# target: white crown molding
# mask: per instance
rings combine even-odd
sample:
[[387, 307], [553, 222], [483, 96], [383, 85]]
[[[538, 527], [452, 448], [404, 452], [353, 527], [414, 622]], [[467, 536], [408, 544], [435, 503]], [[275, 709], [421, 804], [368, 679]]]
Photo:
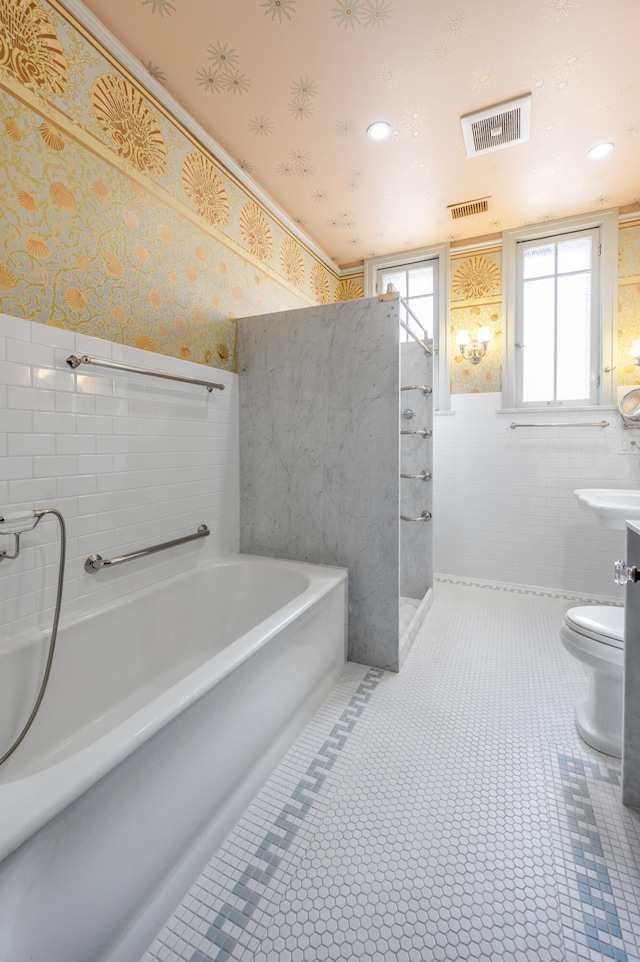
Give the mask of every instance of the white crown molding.
[[342, 278], [362, 273], [363, 268], [340, 269], [319, 246], [309, 239], [290, 218], [246, 173], [224, 150], [164, 88], [145, 68], [106, 28], [79, 0], [57, 0], [96, 40], [187, 130], [267, 209], [275, 219], [281, 223], [332, 272]]

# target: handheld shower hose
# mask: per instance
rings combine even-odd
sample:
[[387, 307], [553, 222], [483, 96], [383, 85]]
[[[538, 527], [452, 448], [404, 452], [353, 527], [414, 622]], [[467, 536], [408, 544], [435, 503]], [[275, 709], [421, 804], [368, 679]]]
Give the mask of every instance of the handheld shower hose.
[[13, 555], [0, 554], [0, 558], [16, 558], [19, 553], [19, 535], [34, 528], [45, 514], [55, 514], [60, 527], [60, 547], [57, 591], [54, 616], [48, 653], [42, 681], [32, 710], [22, 729], [11, 745], [0, 757], [0, 766], [10, 758], [22, 742], [32, 725], [38, 713], [48, 685], [55, 650], [61, 606], [66, 552], [66, 531], [64, 519], [60, 512], [52, 508], [48, 508], [16, 514], [0, 516], [0, 534], [12, 534], [15, 539], [15, 551]]

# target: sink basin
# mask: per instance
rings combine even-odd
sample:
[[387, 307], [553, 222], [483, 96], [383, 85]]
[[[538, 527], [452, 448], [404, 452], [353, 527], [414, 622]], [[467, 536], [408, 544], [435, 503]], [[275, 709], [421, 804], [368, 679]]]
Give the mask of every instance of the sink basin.
[[576, 489], [574, 494], [580, 506], [603, 527], [611, 529], [624, 529], [627, 521], [640, 521], [640, 489], [598, 489]]

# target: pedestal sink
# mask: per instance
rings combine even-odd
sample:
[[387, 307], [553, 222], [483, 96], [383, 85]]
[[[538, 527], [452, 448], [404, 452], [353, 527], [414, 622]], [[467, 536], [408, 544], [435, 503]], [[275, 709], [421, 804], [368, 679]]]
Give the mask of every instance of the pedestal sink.
[[640, 489], [616, 489], [587, 488], [574, 490], [574, 494], [580, 506], [604, 528], [621, 530], [625, 529], [627, 521], [640, 522]]

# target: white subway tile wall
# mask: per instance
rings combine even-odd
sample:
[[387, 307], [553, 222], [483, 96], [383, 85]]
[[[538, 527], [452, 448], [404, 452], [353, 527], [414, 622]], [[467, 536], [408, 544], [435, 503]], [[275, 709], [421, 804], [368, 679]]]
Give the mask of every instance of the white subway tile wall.
[[[40, 507], [56, 507], [65, 516], [68, 538], [63, 617], [66, 621], [92, 611], [97, 605], [217, 555], [239, 551], [239, 467], [237, 375], [0, 314], [0, 513]], [[0, 641], [49, 628], [55, 596], [58, 558], [58, 530], [54, 519], [45, 518], [32, 533], [23, 535], [18, 560], [0, 562]], [[211, 536], [110, 570], [89, 574], [83, 569], [86, 556], [97, 552], [105, 558], [195, 532], [200, 523], [208, 524]], [[65, 361], [69, 353], [90, 355], [225, 384], [222, 391], [102, 368], [81, 366], [75, 372]], [[0, 542], [11, 553], [14, 540], [4, 535]]]
[[[101, 603], [216, 554], [239, 550], [238, 392], [236, 375], [0, 314], [0, 512], [50, 505], [62, 510], [68, 523], [69, 545], [63, 614], [65, 619], [88, 612]], [[453, 396], [454, 415], [436, 418], [434, 429], [434, 508], [435, 570], [440, 574], [622, 597], [612, 580], [613, 562], [624, 555], [624, 533], [604, 530], [580, 511], [572, 493], [576, 487], [639, 487], [640, 456], [620, 453], [633, 432], [625, 432], [614, 408], [591, 416], [560, 411], [527, 417], [498, 413], [500, 394]], [[19, 561], [0, 563], [0, 640], [50, 627], [58, 553], [56, 524], [46, 518], [34, 533], [24, 536]], [[226, 384], [223, 392], [96, 368], [71, 369], [65, 362], [69, 353], [87, 353], [161, 370], [207, 377]], [[94, 576], [84, 571], [84, 559], [94, 551], [106, 557], [193, 532], [201, 522], [211, 527], [211, 537]], [[511, 420], [600, 420], [609, 420], [609, 428], [542, 427], [510, 430]]]
[[[582, 592], [622, 599], [622, 591], [613, 582], [613, 563], [624, 556], [624, 532], [602, 529], [580, 509], [572, 491], [581, 487], [640, 488], [640, 455], [630, 455], [620, 450], [639, 432], [625, 431], [617, 410], [498, 413], [502, 395], [494, 394], [458, 395], [451, 398], [454, 415], [437, 417], [434, 426], [434, 571], [440, 574]], [[589, 422], [607, 420], [608, 427], [545, 426], [511, 429], [510, 422]]]

